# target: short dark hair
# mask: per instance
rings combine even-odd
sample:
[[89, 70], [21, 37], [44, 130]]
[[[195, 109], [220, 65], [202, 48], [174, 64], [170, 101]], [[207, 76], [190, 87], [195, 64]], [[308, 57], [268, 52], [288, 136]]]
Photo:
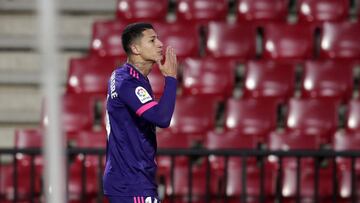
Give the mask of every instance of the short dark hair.
[[121, 40], [122, 38], [122, 44], [123, 48], [127, 55], [129, 55], [132, 53], [130, 47], [133, 42], [137, 39], [143, 36], [142, 32], [145, 30], [150, 29], [154, 29], [151, 23], [139, 22], [137, 23], [133, 23], [126, 26], [122, 33]]

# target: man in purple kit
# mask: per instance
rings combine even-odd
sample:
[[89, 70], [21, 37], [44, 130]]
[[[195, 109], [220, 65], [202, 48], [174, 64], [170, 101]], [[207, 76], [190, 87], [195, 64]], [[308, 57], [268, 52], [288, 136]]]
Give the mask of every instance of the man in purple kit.
[[[163, 56], [162, 52], [163, 44], [159, 39], [152, 25], [145, 23], [135, 23], [127, 26], [122, 33], [122, 39], [123, 47], [128, 57], [128, 62], [116, 69], [111, 75], [108, 86], [106, 121], [107, 137], [106, 164], [103, 179], [104, 194], [108, 197], [111, 203], [159, 203], [157, 192], [156, 175], [157, 166], [155, 160], [157, 145], [155, 127], [165, 128], [169, 126], [174, 109], [175, 103], [177, 82], [176, 78], [177, 72], [177, 60], [173, 48], [167, 46], [165, 62], [161, 64]], [[165, 78], [164, 92], [158, 103], [154, 99], [151, 86], [147, 77], [156, 62]]]

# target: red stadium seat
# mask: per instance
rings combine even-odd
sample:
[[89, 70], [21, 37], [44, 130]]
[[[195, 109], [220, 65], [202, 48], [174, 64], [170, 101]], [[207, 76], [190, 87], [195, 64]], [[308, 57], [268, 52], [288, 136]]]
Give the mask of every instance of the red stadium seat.
[[[211, 131], [207, 134], [207, 138], [205, 143], [205, 147], [212, 150], [227, 149], [256, 149], [258, 146], [258, 140], [256, 136], [249, 135], [245, 135], [238, 131], [235, 130], [222, 132]], [[242, 176], [242, 160], [237, 157], [230, 157], [228, 160], [228, 167], [226, 183], [226, 194], [232, 199], [241, 195], [242, 194], [242, 182], [241, 184]], [[251, 157], [246, 160], [247, 195], [252, 198], [260, 195], [260, 167], [257, 165], [255, 157]], [[265, 193], [267, 196], [274, 194], [275, 188], [275, 165], [270, 165], [268, 162], [265, 167]], [[218, 176], [224, 179], [225, 175], [225, 159], [222, 157], [209, 157], [212, 168]]]
[[107, 89], [108, 89], [107, 84], [111, 74], [117, 67], [123, 64], [127, 60], [123, 57], [119, 57], [113, 56], [104, 57], [89, 56], [81, 58], [72, 58], [70, 61], [70, 65], [68, 73], [67, 82], [67, 93], [97, 93], [106, 95]]
[[301, 60], [313, 58], [314, 52], [314, 27], [310, 25], [296, 24], [272, 23], [264, 25], [263, 53], [263, 59], [288, 60]]
[[256, 136], [242, 135], [241, 132], [234, 130], [230, 131], [219, 132], [215, 131], [209, 131], [207, 134], [205, 145], [206, 148], [215, 150], [216, 149], [255, 149], [257, 148], [258, 140]]
[[116, 18], [122, 21], [134, 22], [141, 21], [166, 21], [166, 18], [168, 10], [168, 0], [118, 0], [117, 2], [116, 13]]
[[278, 21], [286, 22], [288, 13], [288, 8], [289, 0], [275, 0], [271, 1], [263, 0], [238, 0], [237, 2], [236, 9], [237, 21], [241, 22], [245, 21], [249, 21], [257, 23], [271, 22]]
[[[171, 188], [172, 182], [171, 177], [169, 172], [165, 177], [166, 183], [166, 194], [169, 196], [173, 194], [180, 199], [186, 199], [189, 191], [189, 171], [188, 164], [191, 164], [187, 161], [179, 164], [179, 162], [175, 163], [174, 174], [174, 189]], [[193, 162], [192, 165], [192, 202], [200, 203], [204, 201], [207, 187], [206, 182], [206, 172], [207, 166], [205, 160], [200, 160], [203, 162], [197, 163]], [[211, 195], [218, 194], [219, 189], [218, 184], [219, 179], [210, 167], [210, 175], [209, 190]]]
[[[93, 197], [99, 192], [99, 181], [102, 176], [103, 171], [99, 171], [99, 163], [103, 169], [105, 165], [105, 157], [102, 157], [101, 163], [98, 155], [90, 155], [79, 154], [75, 158], [70, 164], [69, 169], [69, 184], [68, 182], [69, 196], [70, 200], [81, 200], [82, 190], [83, 188], [86, 198]], [[74, 140], [74, 143], [72, 147], [83, 148], [91, 148], [102, 149], [106, 148], [107, 136], [106, 132], [104, 130], [100, 131], [82, 131], [78, 132]], [[86, 188], [83, 187], [82, 182], [83, 174], [86, 179]]]
[[[352, 190], [351, 186], [352, 182], [351, 173], [351, 159], [348, 157], [337, 157], [336, 162], [337, 160], [339, 175], [339, 181], [338, 186], [340, 197], [345, 198], [351, 198]], [[333, 145], [333, 149], [337, 151], [342, 151], [351, 150], [355, 151], [360, 150], [360, 132], [349, 131], [345, 130], [339, 130], [334, 136]], [[358, 177], [360, 170], [360, 161], [356, 159], [355, 164], [355, 173], [356, 185], [360, 184]], [[357, 186], [355, 193], [359, 194], [360, 188]]]
[[194, 139], [204, 140], [206, 132], [215, 128], [216, 105], [216, 100], [213, 100], [206, 97], [196, 96], [189, 96], [185, 97], [179, 97], [176, 99], [176, 103], [170, 126], [167, 130], [169, 130], [174, 133], [187, 134]]
[[345, 118], [345, 129], [352, 131], [360, 131], [360, 100], [356, 100], [358, 99], [349, 101], [348, 105], [347, 106], [347, 112]]
[[352, 96], [353, 92], [354, 81], [353, 70], [353, 63], [346, 61], [339, 61], [325, 60], [321, 61], [317, 60], [318, 61], [305, 61], [302, 82], [302, 97], [311, 98], [333, 98], [339, 100], [345, 101], [349, 100]]
[[[281, 150], [285, 151], [292, 150], [317, 150], [321, 148], [321, 139], [318, 135], [311, 134], [298, 130], [289, 130], [280, 131], [273, 131], [270, 135], [268, 145], [269, 150]], [[306, 199], [312, 198], [314, 194], [314, 187], [315, 171], [314, 167], [315, 162], [313, 158], [309, 157], [302, 157], [300, 161], [300, 168], [301, 172], [300, 177], [300, 197]], [[287, 157], [283, 159], [282, 195], [287, 198], [296, 198], [296, 189], [297, 185], [296, 181], [297, 167], [296, 157]], [[320, 161], [319, 164], [319, 197], [331, 197], [332, 191], [332, 167], [327, 159], [323, 167]], [[270, 162], [276, 163], [278, 159], [272, 156], [268, 158]]]
[[337, 111], [338, 107], [338, 102], [333, 100], [325, 99], [294, 99], [289, 100], [288, 108], [287, 113], [285, 120], [287, 129], [290, 129], [303, 131], [304, 133], [321, 137], [323, 143], [329, 143], [332, 135], [336, 130], [338, 126], [338, 115]]
[[245, 65], [243, 96], [246, 98], [277, 98], [281, 101], [285, 101], [290, 98], [294, 95], [295, 87], [295, 75], [296, 63], [284, 63], [272, 61], [248, 61]]
[[350, 2], [347, 0], [319, 0], [315, 1], [311, 0], [298, 0], [296, 6], [298, 17], [298, 22], [306, 22], [313, 23], [329, 21], [343, 21], [347, 20], [349, 13]]
[[228, 9], [228, 4], [227, 0], [176, 0], [177, 5], [176, 10], [177, 21], [184, 22], [199, 23], [206, 24], [210, 21], [226, 21], [229, 8]]
[[207, 27], [206, 48], [206, 52], [208, 56], [216, 58], [223, 58], [241, 60], [245, 60], [255, 58], [256, 54], [256, 28], [251, 24], [240, 24], [242, 25], [235, 24], [231, 24], [216, 22], [210, 22]]
[[[33, 156], [33, 160], [30, 155], [27, 155], [19, 152], [16, 156], [17, 166], [17, 171], [18, 177], [17, 181], [18, 195], [18, 200], [31, 200], [31, 187], [33, 187], [34, 196], [35, 199], [39, 197], [42, 190], [41, 186], [43, 170], [43, 157], [40, 155]], [[43, 130], [39, 128], [32, 129], [15, 129], [15, 141], [14, 145], [16, 149], [35, 148], [40, 148], [40, 150], [42, 146], [43, 134]], [[13, 174], [15, 169], [12, 165], [8, 167], [4, 167], [4, 173], [2, 177], [4, 181], [5, 194], [7, 199], [14, 199], [14, 191], [13, 191], [15, 184], [13, 178]], [[34, 167], [33, 175], [31, 172], [32, 163]], [[33, 186], [31, 184], [31, 178], [33, 178], [34, 184]]]
[[[207, 134], [206, 140], [204, 144], [204, 147], [211, 150], [228, 149], [232, 149], [236, 150], [241, 149], [256, 149], [258, 146], [259, 140], [257, 136], [243, 134], [241, 131], [234, 130], [230, 131], [219, 132], [215, 131], [209, 131]], [[225, 161], [224, 157], [215, 156], [211, 156], [209, 159], [213, 169], [217, 171], [221, 174], [223, 174], [225, 169]], [[254, 164], [257, 160], [253, 157], [247, 159], [247, 163]], [[230, 157], [229, 160], [238, 159], [238, 157]]]
[[100, 56], [126, 56], [125, 52], [122, 47], [121, 33], [127, 24], [123, 21], [111, 20], [104, 21], [96, 21], [93, 25], [92, 37], [91, 42], [90, 53]]
[[337, 23], [325, 22], [322, 28], [321, 40], [320, 53], [321, 58], [329, 58], [352, 59], [360, 59], [360, 42], [358, 38], [358, 34], [360, 33], [360, 23], [341, 22]]
[[[319, 164], [318, 176], [315, 172], [314, 162], [306, 161], [308, 162], [300, 162], [300, 172], [301, 170], [300, 179], [300, 197], [302, 198], [302, 202], [306, 202], [305, 200], [313, 199], [315, 191], [314, 186], [314, 182], [315, 178], [318, 178], [318, 188], [319, 202], [325, 202], [325, 200], [331, 198], [333, 194], [333, 175], [334, 177], [332, 161], [329, 161], [323, 165]], [[296, 192], [297, 184], [296, 180], [297, 170], [297, 166], [296, 162], [289, 162], [289, 164], [284, 164], [282, 180], [282, 195], [286, 198], [296, 198]]]
[[153, 24], [154, 28], [159, 37], [162, 42], [164, 47], [164, 52], [167, 46], [172, 46], [175, 50], [178, 60], [188, 57], [198, 57], [200, 54], [200, 35], [199, 28], [196, 24], [182, 23], [163, 23], [157, 22]]
[[[242, 191], [243, 187], [242, 182], [242, 176], [243, 172], [241, 159], [229, 159], [228, 168], [227, 183], [226, 190], [226, 194], [231, 197], [238, 196], [245, 194]], [[245, 175], [246, 173], [246, 194], [248, 195], [248, 199], [256, 199], [260, 196], [261, 180], [261, 167], [255, 163], [251, 163], [247, 162]], [[277, 170], [277, 166], [268, 162], [264, 162], [264, 191], [265, 199], [269, 199], [275, 195], [276, 181]]]
[[242, 100], [229, 99], [226, 104], [225, 115], [225, 130], [234, 130], [241, 131], [242, 134], [250, 136], [256, 136], [263, 141], [269, 132], [276, 128], [277, 118], [277, 102], [271, 99], [240, 99]]
[[236, 65], [234, 61], [209, 58], [205, 58], [201, 59], [197, 58], [188, 58], [183, 61], [182, 65], [183, 75], [183, 85], [182, 89], [184, 95], [204, 95], [223, 99], [232, 96], [233, 90], [235, 83], [235, 73]]
[[271, 150], [285, 150], [283, 151], [292, 150], [315, 150], [320, 148], [321, 142], [320, 137], [315, 135], [307, 134], [304, 132], [297, 130], [291, 130], [287, 129], [289, 130], [278, 131], [274, 131], [269, 134], [268, 147]]
[[[84, 94], [66, 94], [62, 96], [61, 119], [61, 128], [64, 133], [72, 133], [77, 132], [83, 130], [88, 130], [93, 128], [95, 124], [96, 103], [99, 101], [104, 101], [104, 95]], [[45, 105], [44, 104], [41, 121], [43, 126], [46, 127], [50, 121], [48, 117]]]

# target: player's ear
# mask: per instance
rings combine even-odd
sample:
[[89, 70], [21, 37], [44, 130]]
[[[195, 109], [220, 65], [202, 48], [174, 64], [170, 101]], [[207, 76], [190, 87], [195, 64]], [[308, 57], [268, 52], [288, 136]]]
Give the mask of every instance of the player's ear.
[[135, 43], [134, 43], [130, 45], [131, 50], [133, 54], [137, 55], [140, 54], [140, 50], [138, 45]]

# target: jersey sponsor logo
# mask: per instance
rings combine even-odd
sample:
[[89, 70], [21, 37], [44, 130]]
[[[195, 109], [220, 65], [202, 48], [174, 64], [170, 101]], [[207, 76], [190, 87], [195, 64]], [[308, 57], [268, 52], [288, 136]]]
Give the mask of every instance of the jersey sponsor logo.
[[146, 103], [147, 101], [151, 101], [152, 99], [150, 95], [146, 90], [146, 89], [140, 86], [136, 88], [135, 91], [136, 96], [137, 96], [141, 103]]

